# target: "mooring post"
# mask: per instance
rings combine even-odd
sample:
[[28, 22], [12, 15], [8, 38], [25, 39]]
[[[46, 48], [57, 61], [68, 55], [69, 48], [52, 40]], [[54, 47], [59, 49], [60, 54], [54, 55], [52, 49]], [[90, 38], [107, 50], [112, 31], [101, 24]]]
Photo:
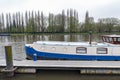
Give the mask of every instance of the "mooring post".
[[9, 46], [5, 46], [5, 54], [6, 64], [6, 68], [2, 70], [5, 75], [5, 76], [10, 77], [14, 76], [14, 72], [15, 68], [13, 66], [12, 53], [12, 47], [8, 45]]
[[12, 56], [12, 50], [11, 46], [5, 46], [5, 50], [6, 60], [6, 69], [11, 70], [9, 69], [13, 69], [13, 65]]

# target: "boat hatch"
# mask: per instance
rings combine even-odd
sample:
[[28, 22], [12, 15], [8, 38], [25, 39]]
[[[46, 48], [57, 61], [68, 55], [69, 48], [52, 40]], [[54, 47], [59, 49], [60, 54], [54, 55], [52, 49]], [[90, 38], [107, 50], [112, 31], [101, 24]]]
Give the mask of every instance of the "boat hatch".
[[102, 38], [103, 41], [108, 43], [115, 44], [120, 44], [120, 35], [103, 35]]

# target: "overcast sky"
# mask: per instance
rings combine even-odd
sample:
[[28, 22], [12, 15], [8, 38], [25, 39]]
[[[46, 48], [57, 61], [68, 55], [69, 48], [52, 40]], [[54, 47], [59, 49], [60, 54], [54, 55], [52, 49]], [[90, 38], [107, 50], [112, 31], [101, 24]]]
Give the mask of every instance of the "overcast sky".
[[86, 11], [89, 11], [89, 15], [95, 18], [96, 21], [99, 18], [113, 17], [120, 18], [120, 0], [0, 0], [0, 13], [8, 13], [8, 12], [12, 13], [20, 11], [21, 12], [25, 12], [26, 10], [29, 11], [29, 10], [32, 11], [32, 10], [36, 11], [40, 10], [38, 11], [43, 11], [44, 14], [47, 15], [50, 13], [48, 12], [55, 13], [53, 14], [61, 13], [62, 9], [66, 9], [65, 10], [72, 8], [72, 9], [76, 9], [78, 11], [80, 20], [84, 20], [84, 18]]

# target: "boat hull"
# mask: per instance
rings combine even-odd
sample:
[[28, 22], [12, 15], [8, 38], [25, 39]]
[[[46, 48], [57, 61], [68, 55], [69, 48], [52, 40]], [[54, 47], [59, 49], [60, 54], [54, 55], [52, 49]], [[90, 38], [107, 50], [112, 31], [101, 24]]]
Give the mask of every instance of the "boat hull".
[[68, 54], [52, 53], [46, 52], [42, 52], [38, 51], [31, 47], [26, 46], [25, 48], [26, 50], [27, 58], [29, 59], [33, 59], [35, 53], [37, 57], [37, 59], [55, 60], [106, 60], [110, 61], [114, 60], [112, 61], [116, 60], [120, 60], [120, 56], [115, 56], [111, 55], [113, 56], [109, 55], [86, 55], [88, 54], [84, 55], [80, 55]]

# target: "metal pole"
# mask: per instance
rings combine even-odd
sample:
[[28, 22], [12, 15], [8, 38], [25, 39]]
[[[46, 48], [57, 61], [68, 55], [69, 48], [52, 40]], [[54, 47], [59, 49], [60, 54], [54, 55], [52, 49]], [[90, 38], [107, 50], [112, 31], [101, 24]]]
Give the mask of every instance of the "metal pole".
[[89, 31], [89, 43], [91, 46], [92, 38], [92, 31]]

